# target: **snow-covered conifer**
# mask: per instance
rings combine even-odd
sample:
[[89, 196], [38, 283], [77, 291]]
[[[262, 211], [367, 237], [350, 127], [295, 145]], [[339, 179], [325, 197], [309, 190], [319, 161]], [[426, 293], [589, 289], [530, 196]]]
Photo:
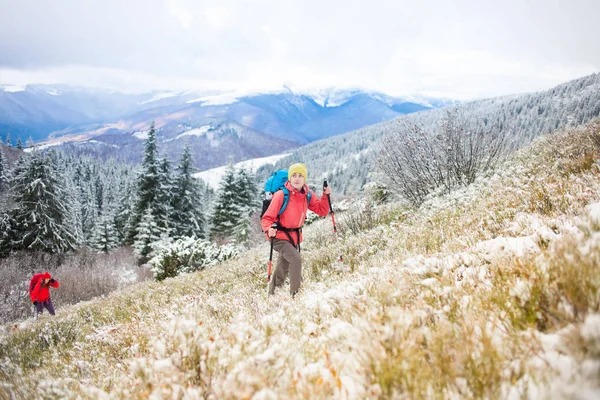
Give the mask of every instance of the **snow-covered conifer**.
[[174, 230], [174, 237], [183, 237], [181, 236], [200, 238], [204, 238], [205, 220], [203, 212], [201, 188], [198, 180], [192, 176], [194, 171], [193, 166], [193, 160], [189, 146], [186, 146], [183, 153], [177, 172], [173, 194], [173, 201], [172, 222]]
[[232, 163], [230, 163], [220, 183], [216, 198], [211, 221], [211, 238], [227, 238], [232, 237], [234, 229], [241, 216], [241, 211], [239, 206], [236, 202], [237, 194], [238, 189], [236, 185], [236, 180], [235, 171]]
[[152, 249], [151, 244], [159, 240], [161, 236], [161, 230], [156, 221], [153, 212], [149, 207], [144, 213], [138, 227], [134, 240], [133, 247], [137, 253], [143, 256], [148, 256]]
[[154, 122], [152, 122], [148, 135], [145, 146], [143, 161], [138, 178], [137, 196], [137, 202], [132, 215], [131, 226], [128, 237], [128, 242], [132, 242], [137, 234], [142, 219], [145, 213], [150, 212], [154, 213], [153, 216], [154, 223], [157, 224], [160, 216], [156, 214], [160, 208], [157, 203], [161, 187], [156, 137], [156, 132]]
[[11, 190], [15, 208], [11, 211], [12, 217], [11, 222], [16, 233], [13, 243], [15, 249], [39, 250], [47, 252], [58, 253], [73, 250], [77, 245], [77, 239], [73, 232], [73, 227], [68, 224], [68, 218], [72, 211], [68, 196], [65, 192], [63, 179], [54, 168], [51, 158], [38, 153], [34, 153], [29, 163], [21, 169], [13, 181]]

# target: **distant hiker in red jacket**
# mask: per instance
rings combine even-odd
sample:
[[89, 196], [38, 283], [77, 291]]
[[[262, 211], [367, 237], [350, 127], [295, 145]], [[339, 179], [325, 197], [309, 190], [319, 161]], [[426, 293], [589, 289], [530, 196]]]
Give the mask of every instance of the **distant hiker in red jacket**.
[[49, 287], [57, 288], [61, 286], [58, 281], [52, 278], [49, 272], [47, 272], [34, 275], [31, 280], [29, 290], [31, 300], [36, 309], [37, 314], [41, 314], [43, 311], [44, 306], [51, 315], [55, 315], [54, 307], [50, 295]]
[[[300, 244], [302, 240], [302, 229], [308, 209], [321, 216], [326, 216], [329, 211], [329, 205], [327, 197], [331, 192], [331, 188], [327, 187], [324, 191], [324, 195], [319, 200], [315, 195], [306, 184], [307, 169], [304, 164], [297, 163], [292, 165], [288, 170], [288, 181], [284, 185], [289, 191], [289, 198], [287, 206], [281, 215], [278, 214], [283, 204], [284, 194], [282, 190], [275, 192], [270, 204], [261, 221], [262, 230], [266, 233], [268, 239], [273, 238], [273, 249], [279, 253], [276, 269], [270, 284], [269, 291], [270, 295], [274, 294], [275, 288], [282, 287], [289, 271], [290, 274], [290, 292], [293, 297], [299, 290], [301, 283], [302, 261], [300, 253]], [[306, 196], [311, 191], [310, 203], [309, 205]], [[277, 224], [277, 229], [272, 228], [272, 224]]]

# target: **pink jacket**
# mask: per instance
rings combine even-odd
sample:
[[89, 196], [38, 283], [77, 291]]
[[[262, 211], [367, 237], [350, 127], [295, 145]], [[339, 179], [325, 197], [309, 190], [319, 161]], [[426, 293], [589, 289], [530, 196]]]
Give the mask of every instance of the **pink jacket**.
[[49, 287], [57, 288], [61, 286], [56, 279], [54, 282], [47, 285], [43, 285], [42, 283], [44, 279], [51, 279], [51, 275], [47, 272], [41, 274], [37, 274], [33, 276], [30, 282], [30, 298], [32, 302], [42, 302], [47, 300], [50, 298], [50, 294]]
[[[310, 204], [307, 204], [307, 194], [310, 189], [306, 184], [301, 191], [297, 191], [288, 180], [285, 185], [290, 194], [287, 206], [283, 213], [279, 217], [279, 222], [282, 227], [294, 229], [303, 226], [308, 209], [323, 217], [327, 215], [329, 211], [329, 205], [327, 196], [322, 196], [319, 200], [313, 191], [312, 194]], [[262, 231], [267, 232], [273, 223], [277, 223], [278, 219], [278, 214], [283, 204], [284, 195], [283, 191], [279, 190], [274, 194], [270, 205], [261, 220]], [[281, 230], [277, 231], [276, 238], [289, 241], [287, 234]], [[294, 246], [298, 245], [298, 235], [294, 232], [290, 232]], [[300, 233], [299, 242], [302, 243], [302, 236]], [[267, 233], [267, 240], [269, 238]]]

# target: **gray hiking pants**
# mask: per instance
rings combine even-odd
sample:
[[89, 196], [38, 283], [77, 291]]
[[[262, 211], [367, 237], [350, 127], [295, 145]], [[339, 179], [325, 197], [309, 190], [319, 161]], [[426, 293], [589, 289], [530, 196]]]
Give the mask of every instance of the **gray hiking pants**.
[[290, 273], [290, 292], [293, 296], [296, 294], [300, 287], [302, 279], [301, 275], [302, 269], [302, 261], [300, 253], [289, 241], [280, 239], [274, 239], [273, 244], [273, 249], [279, 253], [276, 268], [271, 280], [269, 288], [269, 293], [270, 295], [274, 294], [276, 288], [281, 287], [285, 282], [288, 272]]

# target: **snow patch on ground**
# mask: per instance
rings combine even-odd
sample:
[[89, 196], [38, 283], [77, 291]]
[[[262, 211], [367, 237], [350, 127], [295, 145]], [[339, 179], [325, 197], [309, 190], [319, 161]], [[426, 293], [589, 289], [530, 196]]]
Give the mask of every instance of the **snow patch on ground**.
[[44, 150], [45, 149], [56, 146], [59, 146], [68, 142], [62, 141], [57, 141], [59, 142], [50, 143], [42, 145], [40, 145], [28, 148], [26, 148], [22, 151], [29, 153], [35, 150], [36, 151]]
[[539, 251], [539, 246], [531, 236], [513, 238], [511, 237], [501, 237], [481, 242], [476, 245], [476, 251], [482, 255], [485, 260], [490, 261], [501, 256], [516, 257], [522, 257], [527, 254], [532, 254]]
[[84, 143], [86, 143], [97, 144], [106, 146], [115, 148], [119, 148], [119, 146], [114, 144], [111, 144], [95, 140], [90, 140]]
[[[283, 154], [253, 159], [240, 162], [233, 166], [237, 169], [243, 168], [249, 171], [254, 171], [261, 166], [268, 164], [273, 164], [279, 160], [290, 155], [292, 153]], [[214, 189], [218, 189], [219, 184], [227, 169], [227, 166], [222, 166], [194, 174], [194, 177], [201, 179]]]
[[600, 201], [596, 203], [590, 204], [588, 207], [590, 217], [595, 224], [600, 224]]
[[147, 140], [148, 138], [148, 131], [137, 131], [133, 133], [133, 136], [141, 140]]
[[14, 85], [6, 85], [8, 86], [4, 86], [3, 89], [6, 92], [19, 92], [24, 91], [26, 90], [24, 86]]
[[140, 103], [138, 104], [145, 104], [157, 101], [162, 99], [174, 97], [179, 95], [179, 93], [177, 92], [163, 92], [157, 94], [151, 98]]
[[187, 103], [202, 103], [201, 106], [208, 106], [223, 105], [232, 104], [238, 102], [239, 98], [244, 96], [245, 93], [236, 92], [232, 93], [226, 93], [217, 95], [209, 96], [203, 96], [199, 98], [192, 100], [187, 101]]
[[211, 125], [205, 125], [205, 126], [187, 131], [177, 136], [177, 138], [179, 138], [187, 136], [203, 136], [211, 127]]
[[212, 125], [205, 125], [198, 128], [195, 128], [187, 131], [181, 134], [180, 134], [174, 138], [164, 140], [165, 143], [168, 142], [179, 139], [183, 137], [190, 136], [204, 136], [210, 130], [211, 126]]

